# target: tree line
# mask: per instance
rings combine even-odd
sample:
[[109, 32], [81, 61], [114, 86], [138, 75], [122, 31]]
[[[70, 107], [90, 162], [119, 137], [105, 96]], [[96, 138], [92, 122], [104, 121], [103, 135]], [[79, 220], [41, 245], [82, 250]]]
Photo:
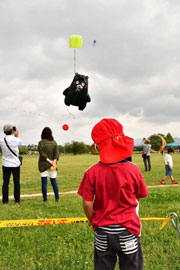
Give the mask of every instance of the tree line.
[[[74, 154], [74, 155], [78, 154], [89, 153], [90, 151], [90, 145], [83, 143], [85, 142], [72, 141], [71, 143], [67, 142], [63, 147], [63, 145], [59, 145], [59, 152], [62, 154]], [[28, 146], [24, 146], [19, 148], [19, 150], [20, 154], [37, 153], [38, 153], [38, 147], [33, 145], [31, 148], [29, 144]], [[154, 136], [155, 137], [151, 138], [151, 144], [153, 144], [153, 149], [159, 149], [162, 143], [160, 137]], [[169, 133], [166, 135], [158, 133], [166, 140], [166, 144], [174, 142], [174, 140], [171, 134]], [[133, 150], [142, 150], [137, 147]], [[0, 149], [0, 154], [1, 152], [1, 147]]]
[[[89, 153], [90, 149], [90, 145], [85, 144], [84, 142], [73, 141], [70, 143], [66, 143], [63, 147], [62, 145], [58, 145], [59, 150], [60, 154], [70, 154], [70, 153], [75, 155], [78, 154]], [[19, 148], [19, 153], [22, 154], [38, 153], [38, 147], [36, 146], [30, 147], [28, 146], [24, 146]], [[1, 153], [1, 149], [0, 147], [0, 151]]]

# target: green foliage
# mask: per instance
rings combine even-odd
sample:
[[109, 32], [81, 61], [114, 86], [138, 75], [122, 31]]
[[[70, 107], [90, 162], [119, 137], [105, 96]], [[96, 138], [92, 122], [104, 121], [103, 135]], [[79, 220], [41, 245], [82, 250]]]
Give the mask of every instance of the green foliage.
[[72, 141], [72, 143], [66, 143], [64, 149], [66, 154], [67, 153], [73, 153], [74, 155], [78, 154], [87, 153], [89, 152], [89, 148], [84, 142]]
[[72, 153], [72, 144], [70, 143], [66, 143], [64, 147], [65, 153]]
[[[152, 147], [153, 150], [158, 151], [159, 151], [159, 150], [162, 145], [162, 139], [158, 136], [151, 136], [150, 139]], [[160, 134], [159, 132], [159, 135], [163, 137], [166, 141], [167, 144], [173, 142], [174, 142], [174, 140], [171, 134], [169, 133], [167, 133], [166, 137], [164, 134]]]
[[25, 147], [19, 147], [19, 153], [22, 154], [27, 154], [28, 152], [28, 151], [27, 147], [23, 146]]
[[159, 150], [162, 145], [162, 139], [158, 136], [151, 136], [150, 140], [151, 144], [153, 150], [158, 151], [159, 151]]
[[38, 147], [35, 147], [31, 148], [31, 151], [34, 152], [38, 152]]
[[59, 153], [64, 153], [64, 147], [62, 145], [58, 145], [59, 151]]
[[90, 152], [89, 151], [88, 147], [83, 143], [85, 142], [81, 142], [73, 141], [72, 144], [72, 151], [74, 155], [84, 153]]
[[170, 143], [174, 142], [174, 140], [171, 134], [169, 133], [167, 133], [165, 140], [166, 138], [166, 142], [167, 144]]

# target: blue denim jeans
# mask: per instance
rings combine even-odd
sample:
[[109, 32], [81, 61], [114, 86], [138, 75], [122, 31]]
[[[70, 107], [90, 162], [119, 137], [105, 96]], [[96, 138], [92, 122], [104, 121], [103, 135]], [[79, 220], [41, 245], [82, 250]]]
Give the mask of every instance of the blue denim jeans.
[[169, 165], [165, 165], [166, 175], [167, 176], [172, 176], [173, 174], [172, 168], [171, 170], [169, 167]]
[[[46, 201], [47, 201], [47, 177], [41, 177], [42, 187], [43, 200]], [[55, 194], [55, 199], [58, 200], [59, 200], [59, 193], [57, 183], [55, 178], [50, 178], [51, 183]]]
[[[151, 165], [150, 156], [147, 156], [144, 158], [143, 159], [145, 167], [145, 171], [151, 171]], [[148, 166], [147, 167], [147, 165], [148, 165]]]

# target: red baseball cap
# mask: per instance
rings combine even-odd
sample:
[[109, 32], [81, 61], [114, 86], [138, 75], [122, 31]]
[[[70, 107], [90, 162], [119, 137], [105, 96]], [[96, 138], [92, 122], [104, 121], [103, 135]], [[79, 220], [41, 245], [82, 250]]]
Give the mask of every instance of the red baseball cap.
[[134, 140], [131, 138], [124, 135], [123, 131], [123, 127], [117, 120], [113, 119], [103, 119], [99, 122], [93, 127], [91, 135], [93, 140], [95, 144], [97, 144], [99, 149], [101, 162], [106, 163], [114, 163], [122, 160], [132, 155], [134, 144]]

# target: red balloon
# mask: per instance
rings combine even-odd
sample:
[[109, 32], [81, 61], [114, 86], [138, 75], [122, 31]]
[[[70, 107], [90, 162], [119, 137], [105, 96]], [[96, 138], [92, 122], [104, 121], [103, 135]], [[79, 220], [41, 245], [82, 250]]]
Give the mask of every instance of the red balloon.
[[66, 124], [65, 123], [62, 127], [64, 131], [65, 129], [65, 131], [69, 129], [69, 126]]

